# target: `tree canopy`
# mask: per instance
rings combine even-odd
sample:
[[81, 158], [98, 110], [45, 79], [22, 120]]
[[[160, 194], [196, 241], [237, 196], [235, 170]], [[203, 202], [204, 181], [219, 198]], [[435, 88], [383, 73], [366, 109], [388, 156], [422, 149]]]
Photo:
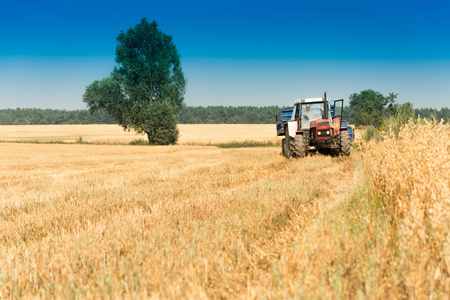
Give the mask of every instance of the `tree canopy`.
[[177, 115], [184, 106], [184, 98], [186, 82], [181, 66], [180, 57], [171, 36], [162, 32], [155, 21], [149, 24], [145, 17], [140, 23], [124, 32], [121, 31], [117, 37], [116, 58], [117, 65], [112, 72], [110, 77], [95, 81], [87, 87], [83, 99], [91, 112], [100, 109], [104, 109], [110, 114], [112, 119], [125, 129], [132, 129], [139, 133], [146, 133], [150, 144], [173, 144], [178, 140]]
[[386, 97], [380, 93], [370, 89], [368, 90], [364, 90], [359, 93], [350, 94], [350, 116], [355, 125], [371, 125], [378, 126], [382, 124], [384, 118], [394, 111], [395, 100], [398, 94], [391, 93]]

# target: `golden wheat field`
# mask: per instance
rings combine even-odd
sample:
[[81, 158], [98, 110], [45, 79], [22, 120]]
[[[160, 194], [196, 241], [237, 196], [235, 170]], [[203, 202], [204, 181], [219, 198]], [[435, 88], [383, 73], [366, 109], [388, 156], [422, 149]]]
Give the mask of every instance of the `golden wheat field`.
[[[230, 298], [234, 299], [285, 298], [448, 298], [450, 294], [450, 177], [449, 172], [450, 132], [448, 124], [409, 123], [401, 132], [402, 140], [386, 136], [382, 142], [357, 142], [350, 157], [311, 156], [298, 160], [281, 157], [279, 147], [221, 149], [216, 147], [182, 145], [199, 141], [202, 129], [198, 126], [180, 126], [180, 145], [166, 146], [0, 143], [0, 298]], [[41, 128], [22, 127], [20, 132], [1, 133], [0, 140], [36, 139], [75, 140], [79, 135], [85, 140], [132, 140], [137, 137], [121, 131], [77, 131], [70, 134], [59, 131], [43, 133]], [[202, 143], [256, 139], [276, 139], [274, 125], [237, 126], [232, 128], [222, 125], [223, 141], [212, 132], [204, 133]]]
[[[81, 137], [83, 141], [108, 144], [111, 143], [125, 144], [136, 139], [141, 139], [146, 140], [146, 136], [137, 134], [133, 131], [129, 132], [117, 125], [10, 125], [12, 126], [4, 125], [0, 127], [0, 140], [7, 141], [40, 141], [44, 142], [53, 141], [74, 142]], [[271, 124], [197, 124], [181, 124], [177, 126], [180, 128], [179, 144], [189, 144], [196, 143], [203, 144], [250, 140], [257, 141], [272, 141], [277, 140], [275, 126]]]

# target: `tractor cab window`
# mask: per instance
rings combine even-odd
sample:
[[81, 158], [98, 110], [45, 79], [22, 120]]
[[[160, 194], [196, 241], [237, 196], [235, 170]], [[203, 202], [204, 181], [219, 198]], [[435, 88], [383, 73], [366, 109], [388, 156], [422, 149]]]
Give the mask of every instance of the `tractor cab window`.
[[310, 127], [310, 121], [316, 120], [319, 119], [323, 119], [325, 118], [324, 113], [324, 103], [311, 103], [309, 104], [303, 104], [302, 103], [300, 113], [301, 111], [301, 128], [304, 129], [309, 129]]

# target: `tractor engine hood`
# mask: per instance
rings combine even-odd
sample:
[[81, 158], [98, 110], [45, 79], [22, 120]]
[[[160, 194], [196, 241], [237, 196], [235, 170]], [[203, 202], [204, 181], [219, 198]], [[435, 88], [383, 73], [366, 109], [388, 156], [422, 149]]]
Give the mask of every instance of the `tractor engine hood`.
[[315, 119], [317, 120], [310, 121], [310, 128], [317, 127], [322, 127], [326, 126], [330, 128], [332, 127], [330, 121], [326, 119]]

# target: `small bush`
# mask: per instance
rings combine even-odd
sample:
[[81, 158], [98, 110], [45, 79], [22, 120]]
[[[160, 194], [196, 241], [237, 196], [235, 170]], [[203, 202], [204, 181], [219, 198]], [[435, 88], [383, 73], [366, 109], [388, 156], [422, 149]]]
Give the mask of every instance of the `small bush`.
[[385, 119], [381, 127], [382, 130], [388, 134], [393, 134], [397, 139], [402, 126], [406, 125], [411, 119], [413, 122], [417, 122], [418, 120], [414, 118], [414, 110], [412, 104], [408, 103], [403, 104], [398, 104], [395, 106], [393, 114], [388, 118]]
[[375, 129], [374, 127], [367, 127], [362, 136], [363, 140], [366, 142], [367, 142], [373, 139], [374, 140], [378, 143], [378, 142], [382, 141], [382, 137], [379, 131], [379, 129]]
[[149, 145], [148, 141], [147, 141], [140, 139], [136, 139], [131, 141], [130, 140], [129, 145]]

